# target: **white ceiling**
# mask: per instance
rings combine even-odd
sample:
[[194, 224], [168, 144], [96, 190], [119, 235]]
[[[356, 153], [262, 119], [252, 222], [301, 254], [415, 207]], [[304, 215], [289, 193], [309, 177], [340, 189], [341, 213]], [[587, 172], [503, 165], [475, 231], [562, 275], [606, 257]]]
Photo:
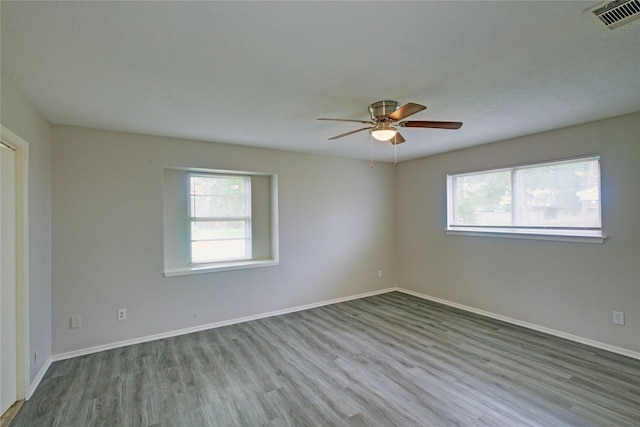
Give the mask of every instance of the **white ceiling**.
[[[13, 2], [1, 1], [1, 71], [23, 92], [50, 122], [105, 129], [368, 159], [370, 139], [366, 131], [331, 142], [328, 137], [363, 127], [356, 123], [315, 121], [319, 117], [368, 119], [367, 105], [385, 99], [424, 104], [429, 108], [410, 119], [464, 121], [462, 130], [402, 129], [407, 142], [397, 147], [399, 161], [638, 111], [640, 111], [640, 20], [613, 31], [602, 29], [584, 11], [598, 2], [568, 1], [452, 2]], [[377, 161], [394, 161], [391, 143], [375, 143], [373, 152]]]

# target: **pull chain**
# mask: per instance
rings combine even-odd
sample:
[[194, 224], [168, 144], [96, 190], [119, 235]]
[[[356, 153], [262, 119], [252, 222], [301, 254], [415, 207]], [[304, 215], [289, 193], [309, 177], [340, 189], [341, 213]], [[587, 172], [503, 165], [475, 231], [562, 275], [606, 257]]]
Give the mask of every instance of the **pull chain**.
[[373, 168], [374, 166], [373, 153], [373, 138], [370, 133], [370, 168]]
[[397, 132], [394, 136], [394, 167], [397, 167]]

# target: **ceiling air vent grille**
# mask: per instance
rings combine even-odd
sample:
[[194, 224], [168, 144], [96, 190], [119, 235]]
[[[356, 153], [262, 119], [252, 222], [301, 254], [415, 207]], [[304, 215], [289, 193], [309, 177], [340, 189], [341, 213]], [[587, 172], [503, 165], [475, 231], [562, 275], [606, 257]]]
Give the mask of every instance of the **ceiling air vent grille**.
[[604, 3], [590, 10], [599, 22], [608, 28], [611, 29], [617, 28], [634, 20], [640, 18], [640, 0], [617, 0]]

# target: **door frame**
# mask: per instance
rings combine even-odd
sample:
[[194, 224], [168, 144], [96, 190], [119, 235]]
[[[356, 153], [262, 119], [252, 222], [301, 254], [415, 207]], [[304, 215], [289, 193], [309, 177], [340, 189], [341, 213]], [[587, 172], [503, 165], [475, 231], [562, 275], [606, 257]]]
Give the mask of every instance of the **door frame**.
[[29, 144], [0, 123], [0, 140], [5, 144], [15, 149], [16, 171], [16, 309], [16, 353], [17, 382], [16, 386], [17, 398], [19, 400], [28, 398], [27, 393], [29, 389], [30, 380], [29, 369], [30, 364], [29, 351], [29, 289], [28, 222], [28, 172]]

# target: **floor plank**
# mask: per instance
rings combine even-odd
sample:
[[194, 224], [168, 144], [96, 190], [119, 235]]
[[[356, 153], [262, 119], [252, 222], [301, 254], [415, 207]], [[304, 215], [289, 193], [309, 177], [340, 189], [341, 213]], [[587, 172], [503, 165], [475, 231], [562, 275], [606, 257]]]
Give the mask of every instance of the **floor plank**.
[[32, 398], [22, 405], [11, 426], [410, 426], [640, 426], [640, 361], [395, 292], [367, 298], [113, 350], [53, 363]]

